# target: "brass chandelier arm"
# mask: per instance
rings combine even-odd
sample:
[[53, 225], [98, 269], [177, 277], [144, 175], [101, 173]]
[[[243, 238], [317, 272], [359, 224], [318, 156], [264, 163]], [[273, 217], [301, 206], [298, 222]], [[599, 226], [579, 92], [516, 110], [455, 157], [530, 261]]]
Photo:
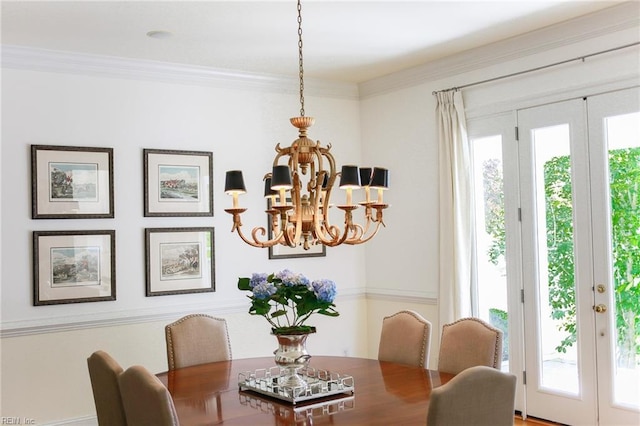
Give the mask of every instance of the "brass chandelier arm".
[[385, 226], [383, 222], [379, 221], [381, 222], [376, 222], [376, 225], [374, 229], [370, 235], [365, 238], [359, 237], [361, 238], [350, 240], [352, 239], [349, 239], [345, 240], [345, 244], [354, 245], [362, 244], [367, 242], [375, 237], [379, 230], [381, 225]]
[[[321, 243], [330, 247], [336, 246], [341, 244], [346, 241], [352, 228], [352, 213], [350, 209], [345, 212], [345, 226], [341, 237], [340, 234], [340, 229], [336, 226], [328, 225], [330, 226], [325, 225], [321, 227], [318, 226], [319, 222], [316, 222], [316, 236]], [[323, 230], [323, 229], [328, 233], [329, 237], [328, 239]]]
[[334, 247], [339, 245], [346, 241], [348, 234], [348, 229], [346, 229], [340, 238], [338, 238], [339, 234], [338, 235], [339, 229], [334, 226], [331, 229], [331, 231], [327, 230], [329, 232], [333, 232], [333, 238], [326, 238], [322, 231], [318, 232], [316, 230], [316, 236], [319, 241], [323, 244], [329, 247]]
[[[241, 228], [242, 224], [233, 227], [232, 232], [235, 230], [243, 241], [249, 245], [254, 247], [261, 248], [271, 247], [277, 245], [281, 236], [281, 234], [275, 237], [270, 240], [264, 241], [259, 241], [257, 234], [266, 235], [266, 231], [264, 227], [258, 227], [253, 229], [251, 233], [253, 241], [247, 238], [243, 233]], [[234, 214], [234, 223], [236, 217]]]
[[[375, 203], [371, 202], [363, 202], [359, 203], [365, 208], [365, 223], [362, 235], [367, 235], [372, 224], [377, 222], [377, 220], [373, 218], [372, 207]], [[382, 218], [380, 215], [379, 219], [382, 220]]]
[[371, 215], [367, 215], [367, 229], [370, 223], [375, 223], [376, 225], [373, 231], [368, 237], [350, 241], [350, 240], [345, 241], [346, 244], [361, 244], [367, 242], [376, 236], [381, 226], [387, 227], [383, 220], [383, 210], [389, 206], [386, 204], [379, 204], [373, 203], [372, 207], [376, 209], [376, 218], [370, 221]]

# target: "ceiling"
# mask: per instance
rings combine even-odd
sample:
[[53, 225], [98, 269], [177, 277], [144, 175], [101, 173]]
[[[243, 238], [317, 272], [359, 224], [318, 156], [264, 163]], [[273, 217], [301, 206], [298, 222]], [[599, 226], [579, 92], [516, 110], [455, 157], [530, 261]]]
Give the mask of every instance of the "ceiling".
[[[2, 44], [177, 63], [262, 74], [298, 75], [297, 7], [294, 0], [263, 1], [34, 1], [2, 0]], [[615, 5], [620, 1], [546, 1], [542, 0], [462, 1], [337, 1], [303, 0], [302, 19], [305, 76], [329, 80], [358, 83], [560, 22]], [[150, 31], [168, 31], [172, 35], [166, 38], [152, 38], [145, 35]]]

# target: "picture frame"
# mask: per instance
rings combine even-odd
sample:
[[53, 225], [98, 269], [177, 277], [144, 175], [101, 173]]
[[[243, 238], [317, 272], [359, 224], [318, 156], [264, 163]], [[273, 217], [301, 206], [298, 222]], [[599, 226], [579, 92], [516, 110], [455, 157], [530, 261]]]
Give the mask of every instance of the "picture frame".
[[111, 301], [116, 300], [115, 238], [115, 230], [93, 230], [91, 231], [33, 231], [33, 284], [34, 306], [88, 302]]
[[32, 219], [73, 219], [114, 218], [113, 148], [42, 145], [31, 145], [31, 161]]
[[[300, 245], [294, 248], [278, 244], [268, 248], [268, 256], [269, 260], [298, 258], [317, 257], [326, 257], [326, 247], [324, 244], [312, 245], [309, 250], [306, 250]], [[273, 238], [271, 217], [269, 214], [267, 227], [269, 240]], [[271, 201], [268, 197], [267, 202], [267, 210], [271, 210]], [[287, 199], [287, 203], [292, 200]]]
[[172, 150], [144, 149], [144, 217], [184, 217], [213, 216], [213, 152]]
[[215, 292], [215, 243], [214, 227], [186, 227], [184, 228], [145, 228], [146, 296], [154, 296], [209, 292]]

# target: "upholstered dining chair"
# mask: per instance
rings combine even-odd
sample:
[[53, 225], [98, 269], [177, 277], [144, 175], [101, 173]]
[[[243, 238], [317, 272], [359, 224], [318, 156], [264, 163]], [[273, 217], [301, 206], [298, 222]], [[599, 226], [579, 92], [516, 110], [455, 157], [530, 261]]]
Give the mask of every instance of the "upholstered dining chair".
[[438, 371], [456, 374], [469, 367], [480, 365], [491, 367], [499, 370], [501, 368], [503, 335], [502, 331], [477, 318], [463, 318], [452, 323], [443, 325], [438, 362]]
[[100, 350], [93, 353], [87, 360], [88, 367], [98, 422], [99, 426], [126, 426], [127, 424], [118, 381], [119, 375], [123, 372], [123, 368], [105, 351]]
[[169, 392], [159, 379], [142, 366], [134, 365], [123, 372], [119, 377], [119, 381], [125, 414], [129, 425], [138, 426], [177, 426], [179, 423], [172, 398]]
[[166, 326], [165, 331], [168, 366], [169, 370], [211, 362], [230, 360], [232, 356], [226, 320], [203, 314], [190, 314]]
[[431, 323], [416, 312], [409, 310], [402, 310], [383, 319], [378, 355], [378, 360], [383, 361], [387, 361], [423, 367], [427, 369], [429, 358], [431, 330]]
[[483, 366], [475, 366], [464, 370], [454, 377], [448, 383], [432, 390], [428, 407], [427, 426], [445, 426], [454, 425], [477, 426], [512, 426], [514, 422], [516, 375], [502, 372], [491, 367]]

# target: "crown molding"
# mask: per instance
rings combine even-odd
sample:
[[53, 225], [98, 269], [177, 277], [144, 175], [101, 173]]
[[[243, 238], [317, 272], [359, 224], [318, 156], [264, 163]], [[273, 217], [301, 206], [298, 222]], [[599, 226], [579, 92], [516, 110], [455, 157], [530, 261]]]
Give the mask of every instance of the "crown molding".
[[[639, 2], [629, 1], [600, 11], [504, 40], [437, 60], [358, 84], [307, 78], [304, 83], [307, 94], [314, 96], [357, 100], [429, 82], [515, 60], [621, 31], [640, 28]], [[290, 94], [298, 94], [298, 77], [255, 73], [138, 59], [134, 59], [33, 48], [11, 45], [1, 45], [1, 67], [34, 71], [55, 72], [172, 83]]]
[[[1, 45], [1, 59], [3, 68], [75, 74], [115, 78], [124, 78], [148, 81], [216, 87], [230, 89], [271, 92], [289, 94], [297, 94], [299, 89], [298, 77], [253, 73], [156, 61], [87, 54], [81, 53], [33, 48], [14, 45]], [[307, 94], [322, 97], [339, 98], [355, 100], [359, 98], [357, 84], [306, 78], [304, 83]]]
[[361, 99], [449, 77], [501, 64], [505, 62], [524, 58], [541, 53], [623, 31], [640, 27], [640, 2], [626, 2], [609, 8], [537, 30], [437, 60], [358, 84]]

